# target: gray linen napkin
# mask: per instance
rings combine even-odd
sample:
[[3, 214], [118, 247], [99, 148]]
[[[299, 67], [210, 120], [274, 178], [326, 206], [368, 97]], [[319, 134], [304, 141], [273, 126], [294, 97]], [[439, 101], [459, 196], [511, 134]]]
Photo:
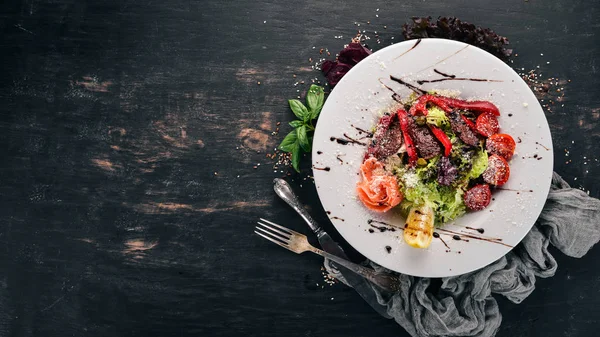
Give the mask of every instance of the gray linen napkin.
[[[401, 290], [395, 294], [384, 293], [377, 287], [372, 286], [373, 294], [391, 317], [413, 336], [425, 337], [436, 336], [471, 336], [490, 337], [496, 334], [502, 319], [497, 303], [492, 294], [501, 294], [514, 303], [520, 303], [534, 290], [536, 277], [552, 277], [557, 269], [557, 263], [547, 250], [550, 243], [568, 256], [579, 258], [586, 254], [600, 239], [600, 200], [590, 197], [582, 191], [570, 187], [558, 174], [554, 173], [550, 193], [538, 221], [521, 243], [505, 256], [482, 269], [463, 275], [434, 280], [442, 285], [429, 290], [432, 279], [400, 275], [401, 283]], [[343, 274], [332, 268], [326, 259], [325, 266], [330, 273], [339, 280], [344, 282]], [[376, 269], [384, 269], [370, 261], [372, 267]]]

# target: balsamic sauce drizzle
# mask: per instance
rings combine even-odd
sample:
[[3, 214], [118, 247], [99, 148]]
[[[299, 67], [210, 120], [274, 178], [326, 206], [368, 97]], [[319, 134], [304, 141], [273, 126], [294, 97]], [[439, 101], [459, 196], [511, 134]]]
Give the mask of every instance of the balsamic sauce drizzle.
[[421, 85], [425, 83], [432, 83], [446, 81], [454, 80], [461, 81], [465, 81], [486, 82], [504, 82], [501, 80], [496, 80], [477, 78], [470, 78], [456, 77], [456, 75], [447, 74], [440, 71], [436, 69], [434, 69], [434, 73], [435, 72], [445, 77], [443, 78], [431, 80], [419, 80], [416, 82], [420, 85]]
[[514, 247], [503, 242], [501, 238], [493, 238], [483, 237], [465, 233], [456, 232], [451, 230], [440, 228], [436, 229], [442, 234], [450, 236], [455, 240], [460, 240], [469, 241], [463, 238], [468, 238], [472, 239], [485, 241], [498, 244], [503, 245], [510, 248]]
[[364, 146], [368, 145], [364, 143], [352, 138], [345, 133], [342, 135], [346, 138], [330, 137], [330, 141], [335, 141], [339, 144], [344, 145], [350, 144], [348, 143], [355, 144]]
[[441, 240], [441, 242], [445, 245], [448, 250], [450, 250], [450, 247], [448, 245], [443, 239], [438, 232], [433, 232], [433, 237]]
[[520, 194], [520, 192], [530, 192], [528, 193], [535, 192], [531, 189], [527, 190], [522, 190], [514, 189], [499, 187], [495, 187], [495, 189], [502, 190], [517, 192], [517, 194]]
[[394, 81], [407, 87], [417, 93], [423, 95], [427, 93], [428, 92], [412, 84], [408, 83], [403, 80], [392, 75], [390, 75], [390, 79]]
[[482, 228], [475, 228], [467, 226], [465, 228], [472, 230], [474, 230], [480, 233], [481, 234], [482, 234], [486, 231]]
[[403, 56], [409, 52], [414, 49], [420, 44], [422, 40], [419, 38], [413, 46], [406, 51], [401, 54], [392, 60], [394, 60], [394, 61], [399, 58]]
[[549, 148], [540, 143], [536, 141], [535, 144], [539, 145], [548, 151], [550, 150]]
[[367, 138], [369, 138], [373, 137], [373, 133], [369, 131], [363, 129], [359, 127], [357, 127], [351, 124], [351, 127], [355, 128], [359, 133], [359, 134], [364, 133], [365, 133]]
[[[440, 239], [447, 249], [447, 253], [450, 251], [450, 247], [441, 236], [442, 235], [450, 236], [453, 240], [460, 241], [470, 242], [470, 239], [485, 241], [506, 246], [506, 247], [513, 248], [513, 246], [504, 243], [502, 238], [494, 238], [482, 236], [479, 236], [463, 232], [458, 232], [442, 228], [438, 228], [433, 233], [433, 238]], [[381, 234], [388, 231], [393, 232], [397, 230], [404, 230], [404, 228], [393, 226], [386, 222], [370, 219], [367, 222], [371, 228], [367, 229], [369, 233], [374, 233], [377, 229]], [[476, 231], [482, 234], [484, 233], [484, 228], [475, 228], [467, 226], [461, 226], [468, 229]], [[382, 226], [375, 225], [377, 224]]]
[[453, 224], [453, 226], [461, 227], [465, 228], [469, 230], [477, 231], [478, 233], [482, 234], [486, 231], [482, 228], [474, 228], [469, 226], [465, 226], [457, 224]]
[[[380, 221], [372, 219], [369, 219], [367, 222], [371, 227], [378, 230], [382, 233], [387, 231], [394, 232], [397, 230], [395, 229], [400, 229], [402, 228], [395, 227], [385, 222]], [[369, 232], [372, 233], [375, 231], [369, 228]], [[383, 226], [378, 226], [374, 224], [374, 223], [382, 225]]]
[[454, 78], [457, 76], [455, 75], [447, 74], [440, 71], [436, 69], [434, 69], [434, 72], [439, 74], [445, 77], [450, 78]]
[[434, 64], [423, 69], [417, 72], [418, 73], [420, 73], [435, 66], [439, 64], [456, 55], [464, 50], [470, 46], [468, 45], [465, 46], [454, 53], [440, 60]]
[[378, 80], [386, 89], [387, 89], [393, 93], [392, 95], [392, 99], [393, 99], [397, 102], [402, 103], [401, 98], [401, 96], [397, 93], [390, 87], [384, 83], [382, 81], [380, 77]]
[[327, 171], [327, 172], [331, 170], [331, 168], [326, 166], [327, 167], [317, 167], [313, 166], [314, 171], [315, 170], [318, 170]]

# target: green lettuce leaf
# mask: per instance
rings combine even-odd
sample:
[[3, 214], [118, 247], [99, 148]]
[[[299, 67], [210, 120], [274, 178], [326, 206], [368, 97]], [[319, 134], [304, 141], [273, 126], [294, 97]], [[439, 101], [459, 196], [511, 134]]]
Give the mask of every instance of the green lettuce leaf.
[[436, 126], [440, 128], [446, 129], [450, 127], [450, 122], [448, 117], [447, 117], [445, 112], [439, 108], [435, 106], [428, 108], [428, 114], [426, 118], [428, 124], [431, 124]]
[[467, 175], [467, 179], [475, 179], [479, 177], [486, 169], [488, 164], [488, 156], [487, 152], [482, 149], [479, 149], [472, 159], [472, 165], [471, 169]]
[[427, 183], [419, 181], [413, 186], [403, 188], [404, 199], [400, 207], [407, 212], [413, 207], [417, 207], [420, 205], [426, 205], [430, 207], [434, 210], [435, 218], [435, 224], [439, 225], [455, 219], [466, 213], [466, 207], [463, 200], [464, 191], [459, 188], [456, 189], [449, 186], [441, 186], [434, 181]]

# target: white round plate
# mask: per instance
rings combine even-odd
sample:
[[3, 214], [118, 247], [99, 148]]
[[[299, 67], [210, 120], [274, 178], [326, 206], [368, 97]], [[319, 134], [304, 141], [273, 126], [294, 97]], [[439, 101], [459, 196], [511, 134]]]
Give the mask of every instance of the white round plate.
[[[535, 223], [545, 203], [552, 178], [553, 154], [550, 131], [541, 106], [525, 82], [505, 63], [481, 49], [456, 41], [437, 39], [408, 40], [385, 48], [371, 55], [350, 70], [330, 94], [320, 115], [314, 137], [312, 158], [314, 178], [320, 200], [334, 225], [347, 242], [369, 259], [389, 269], [406, 274], [424, 277], [444, 277], [462, 274], [484, 267], [502, 257], [521, 241]], [[402, 97], [407, 97], [412, 92], [407, 87], [390, 80], [390, 74], [426, 90], [454, 90], [460, 92], [460, 98], [489, 100], [499, 107], [501, 114], [499, 120], [501, 132], [511, 134], [517, 143], [516, 153], [510, 163], [511, 175], [503, 190], [494, 191], [491, 204], [482, 211], [469, 213], [442, 228], [460, 234], [464, 240], [454, 240], [451, 232], [439, 232], [443, 241], [435, 238], [428, 249], [413, 249], [402, 240], [402, 230], [369, 233], [371, 219], [402, 227], [405, 219], [395, 210], [385, 213], [370, 212], [356, 197], [355, 186], [359, 179], [358, 173], [366, 147], [351, 142], [343, 146], [336, 139], [352, 139], [362, 142], [370, 141], [357, 128], [368, 130], [377, 122], [383, 111], [393, 105], [392, 93], [383, 83]], [[440, 73], [457, 76], [454, 80], [417, 84], [421, 80], [433, 80], [445, 78]], [[493, 80], [489, 81], [460, 80], [460, 78]], [[483, 234], [465, 227], [484, 229]]]

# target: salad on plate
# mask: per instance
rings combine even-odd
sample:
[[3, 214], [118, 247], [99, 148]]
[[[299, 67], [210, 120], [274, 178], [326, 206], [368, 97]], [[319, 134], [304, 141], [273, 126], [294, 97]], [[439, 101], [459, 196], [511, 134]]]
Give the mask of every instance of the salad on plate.
[[501, 112], [492, 102], [480, 100], [462, 100], [455, 95], [435, 93], [414, 95], [391, 108], [381, 116], [372, 129], [372, 137], [360, 168], [360, 179], [356, 187], [357, 196], [367, 208], [376, 212], [386, 212], [397, 208], [406, 215], [403, 238], [412, 247], [427, 248], [432, 241], [434, 228], [456, 219], [467, 212], [481, 211], [490, 204], [493, 190], [506, 183], [510, 175], [509, 162], [514, 154], [516, 143], [509, 134], [501, 133], [498, 121]]

